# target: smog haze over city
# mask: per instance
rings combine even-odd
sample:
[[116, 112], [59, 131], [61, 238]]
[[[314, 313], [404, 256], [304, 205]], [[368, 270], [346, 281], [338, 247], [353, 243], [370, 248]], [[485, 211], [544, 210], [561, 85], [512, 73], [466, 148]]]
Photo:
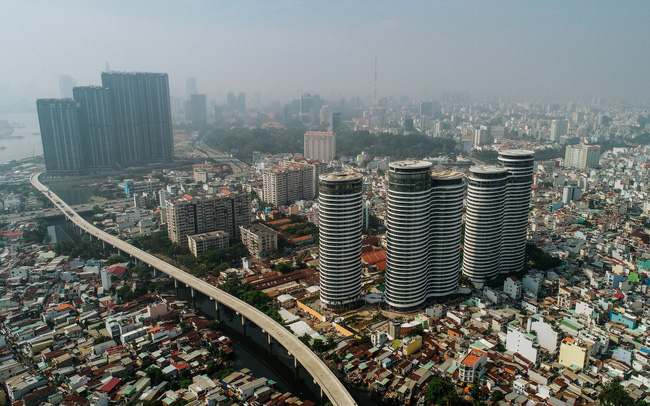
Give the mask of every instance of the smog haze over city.
[[0, 0], [0, 249], [0, 405], [209, 406], [219, 405], [426, 406], [650, 406], [650, 23], [650, 2], [470, 0], [393, 1], [41, 0]]
[[390, 1], [333, 1], [313, 2], [291, 1], [175, 1], [135, 2], [122, 0], [109, 2], [4, 0], [0, 6], [2, 16], [0, 55], [4, 55], [0, 78], [0, 109], [7, 111], [23, 104], [32, 108], [35, 97], [59, 97], [58, 76], [71, 75], [80, 86], [99, 84], [99, 75], [108, 60], [111, 70], [168, 72], [172, 95], [183, 95], [186, 77], [195, 77], [200, 90], [213, 99], [223, 100], [228, 91], [261, 92], [263, 100], [286, 100], [306, 91], [318, 92], [325, 97], [372, 96], [374, 84], [374, 62], [377, 58], [378, 94], [434, 100], [444, 90], [467, 90], [473, 97], [563, 101], [597, 97], [646, 101], [650, 90], [647, 74], [650, 61], [648, 49], [650, 2], [555, 1], [424, 1], [401, 3]]

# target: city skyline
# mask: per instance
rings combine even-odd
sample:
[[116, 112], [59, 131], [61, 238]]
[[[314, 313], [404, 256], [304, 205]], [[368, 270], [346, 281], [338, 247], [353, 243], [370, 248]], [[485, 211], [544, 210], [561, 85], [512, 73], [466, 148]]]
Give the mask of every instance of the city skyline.
[[[58, 3], [8, 1], [3, 7], [12, 18], [0, 29], [7, 33], [28, 32], [25, 36], [11, 35], [12, 41], [3, 43], [1, 50], [14, 62], [6, 67], [0, 87], [0, 107], [17, 98], [59, 97], [59, 76], [70, 75], [80, 86], [97, 85], [96, 74], [107, 62], [116, 71], [161, 71], [170, 73], [172, 95], [184, 98], [187, 78], [195, 77], [199, 93], [206, 93], [209, 99], [225, 102], [227, 92], [261, 92], [265, 98], [286, 100], [308, 91], [330, 99], [353, 95], [372, 96], [374, 89], [374, 63], [377, 59], [377, 93], [381, 96], [411, 96], [416, 99], [434, 98], [445, 90], [466, 90], [476, 98], [495, 97], [562, 100], [597, 97], [616, 99], [646, 99], [649, 92], [643, 69], [650, 61], [650, 55], [637, 50], [638, 40], [650, 34], [643, 17], [650, 5], [639, 1], [627, 7], [583, 2], [565, 3], [532, 2], [524, 4], [467, 2], [461, 3], [441, 2], [396, 7], [389, 2], [328, 5], [321, 4], [301, 5], [292, 2], [219, 4], [196, 1], [181, 7], [171, 2], [161, 2], [154, 10], [147, 6], [122, 2], [94, 6], [77, 2]], [[311, 29], [319, 21], [335, 22], [326, 30]], [[45, 31], [49, 34], [46, 41], [37, 41]], [[83, 50], [84, 58], [77, 57]]]

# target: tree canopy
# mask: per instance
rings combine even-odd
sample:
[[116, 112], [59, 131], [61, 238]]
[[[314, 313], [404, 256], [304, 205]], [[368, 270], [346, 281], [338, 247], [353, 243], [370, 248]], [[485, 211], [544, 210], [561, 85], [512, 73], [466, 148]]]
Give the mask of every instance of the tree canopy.
[[599, 396], [599, 400], [603, 406], [628, 406], [633, 404], [632, 399], [625, 389], [620, 383], [616, 382], [613, 382], [603, 385], [601, 392]]
[[[454, 152], [457, 143], [452, 138], [430, 137], [421, 134], [399, 135], [386, 133], [372, 134], [367, 131], [351, 131], [337, 134], [337, 149], [339, 155], [356, 156], [365, 150], [369, 156], [389, 156], [394, 159], [419, 158], [442, 155]], [[251, 161], [253, 151], [273, 154], [285, 152], [303, 152], [304, 127], [281, 129], [250, 129], [244, 128], [222, 129], [216, 129], [205, 136], [205, 143], [212, 148], [226, 152], [232, 152], [233, 156], [244, 161]]]

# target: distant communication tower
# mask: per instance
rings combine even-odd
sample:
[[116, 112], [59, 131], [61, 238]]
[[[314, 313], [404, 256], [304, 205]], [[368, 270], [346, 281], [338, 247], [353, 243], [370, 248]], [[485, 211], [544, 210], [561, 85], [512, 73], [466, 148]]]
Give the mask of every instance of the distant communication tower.
[[374, 95], [373, 93], [374, 105], [375, 107], [378, 106], [377, 93], [377, 58], [375, 55], [374, 74]]

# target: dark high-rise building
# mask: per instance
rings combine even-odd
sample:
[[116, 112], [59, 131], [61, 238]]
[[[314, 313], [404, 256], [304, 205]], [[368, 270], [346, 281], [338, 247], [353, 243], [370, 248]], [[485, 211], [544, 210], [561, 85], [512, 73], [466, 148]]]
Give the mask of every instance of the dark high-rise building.
[[431, 102], [421, 102], [420, 105], [420, 115], [422, 116], [426, 116], [431, 117], [433, 114], [433, 103]]
[[311, 116], [313, 112], [314, 106], [314, 100], [310, 93], [303, 93], [300, 98], [300, 119], [303, 124], [309, 124], [311, 121]]
[[240, 92], [238, 96], [238, 108], [240, 112], [245, 113], [247, 109], [246, 104], [246, 100], [245, 93], [241, 92]]
[[82, 135], [80, 130], [78, 117], [79, 111], [79, 104], [71, 99], [40, 99], [36, 102], [46, 167], [48, 173], [55, 176], [78, 175], [82, 173], [84, 166], [84, 156], [82, 152]]
[[236, 97], [232, 91], [227, 94], [227, 99], [228, 109], [238, 111], [245, 114], [246, 108], [245, 93], [241, 92]]
[[98, 86], [87, 86], [73, 88], [74, 99], [79, 103], [79, 125], [83, 138], [82, 146], [87, 166], [91, 168], [110, 168], [116, 165], [118, 147], [114, 124], [114, 118], [109, 90]]
[[168, 74], [161, 73], [139, 73], [106, 72], [102, 74], [102, 85], [110, 90], [111, 100], [115, 117], [116, 131], [119, 147], [118, 162], [127, 165], [140, 165], [150, 163], [173, 161], [173, 139]]
[[196, 84], [196, 78], [191, 77], [186, 79], [186, 100], [190, 100], [192, 95], [198, 94], [198, 92]]
[[340, 131], [341, 123], [341, 113], [339, 112], [332, 112], [330, 118], [329, 131], [335, 133], [335, 134], [339, 132]]
[[62, 75], [59, 77], [60, 97], [63, 98], [73, 98], [73, 89], [76, 85], [76, 81], [71, 76], [67, 75]]
[[415, 131], [414, 120], [412, 117], [408, 116], [402, 119], [403, 131], [406, 132], [413, 132]]
[[192, 94], [186, 105], [186, 121], [190, 122], [196, 125], [200, 125], [205, 124], [207, 120], [206, 109], [206, 94]]

